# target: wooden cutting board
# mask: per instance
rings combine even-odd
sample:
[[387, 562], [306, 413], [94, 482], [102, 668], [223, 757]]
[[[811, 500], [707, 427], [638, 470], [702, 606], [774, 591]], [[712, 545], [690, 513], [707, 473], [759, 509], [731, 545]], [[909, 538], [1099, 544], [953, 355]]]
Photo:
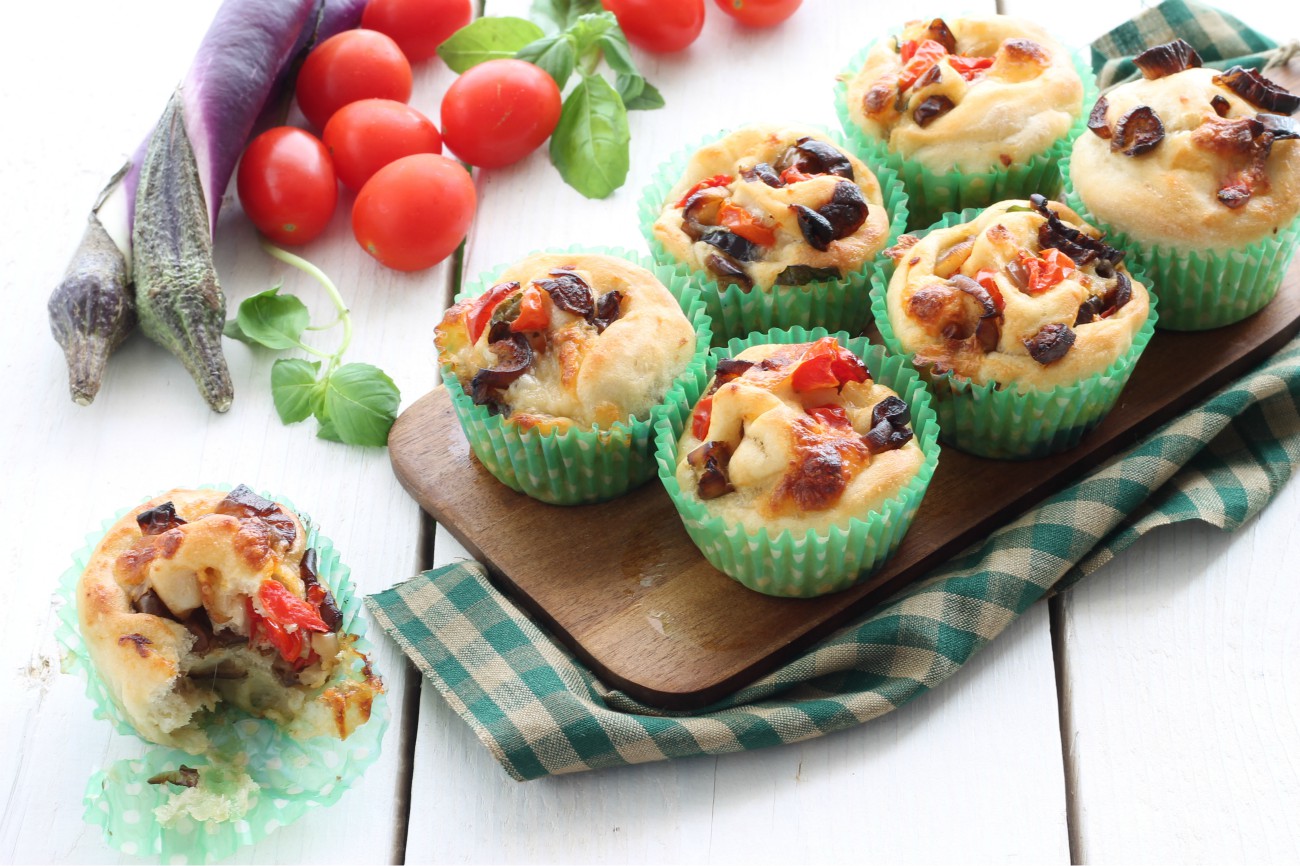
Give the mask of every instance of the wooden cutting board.
[[1115, 409], [1082, 443], [1067, 453], [1023, 463], [985, 460], [946, 447], [914, 523], [894, 557], [865, 582], [838, 594], [815, 599], [778, 599], [752, 592], [711, 567], [693, 545], [657, 478], [623, 498], [597, 505], [564, 507], [542, 504], [497, 482], [472, 455], [443, 387], [435, 389], [400, 415], [389, 438], [390, 457], [397, 477], [415, 499], [489, 569], [496, 583], [576, 653], [602, 680], [647, 703], [670, 709], [698, 709], [781, 664], [800, 650], [909, 583], [1259, 363], [1300, 331], [1300, 267], [1291, 270], [1278, 297], [1264, 310], [1244, 322], [1206, 333], [1156, 332]]

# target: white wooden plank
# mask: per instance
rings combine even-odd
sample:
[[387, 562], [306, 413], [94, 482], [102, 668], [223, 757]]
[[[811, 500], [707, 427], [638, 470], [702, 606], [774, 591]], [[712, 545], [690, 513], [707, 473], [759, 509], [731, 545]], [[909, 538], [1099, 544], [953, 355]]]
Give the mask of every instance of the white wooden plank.
[[[219, 0], [180, 4], [147, 0], [110, 4], [81, 1], [67, 4], [27, 4], [11, 21], [9, 46], [0, 56], [0, 99], [11, 114], [0, 163], [8, 205], [0, 212], [0, 232], [6, 239], [1, 270], [8, 328], [0, 356], [7, 420], [0, 432], [8, 494], [0, 504], [0, 553], [10, 568], [6, 602], [0, 609], [0, 657], [7, 707], [0, 722], [0, 859], [7, 861], [116, 861], [118, 855], [81, 818], [83, 785], [94, 770], [145, 748], [93, 718], [79, 680], [58, 675], [49, 594], [84, 534], [117, 510], [169, 486], [240, 480], [288, 496], [314, 516], [341, 552], [362, 592], [381, 589], [418, 568], [419, 512], [392, 477], [385, 450], [351, 448], [315, 439], [313, 422], [286, 428], [276, 418], [269, 391], [270, 354], [226, 343], [237, 400], [224, 417], [209, 413], [179, 362], [138, 336], [112, 360], [104, 389], [93, 406], [80, 409], [67, 398], [63, 359], [46, 326], [45, 303], [80, 235], [85, 215], [100, 186], [153, 125], [209, 22]], [[394, 376], [408, 404], [434, 384], [428, 324], [443, 304], [451, 267], [403, 276], [374, 265], [350, 237], [347, 195], [328, 233], [303, 251], [334, 277], [352, 307], [357, 334], [347, 359], [377, 364]], [[404, 795], [407, 761], [398, 741], [408, 677], [401, 653], [374, 633], [377, 666], [388, 682], [391, 719], [382, 757], [336, 807], [315, 813], [239, 856], [269, 862], [367, 862], [388, 858], [400, 841], [395, 805]], [[283, 277], [324, 322], [333, 314], [318, 287], [263, 254], [236, 204], [230, 204], [220, 221], [216, 263], [233, 313], [238, 301]], [[414, 104], [433, 114], [451, 73], [432, 64], [418, 71]]]
[[[767, 862], [797, 858], [844, 862], [987, 860], [1065, 862], [1068, 852], [1055, 687], [1046, 607], [1035, 608], [975, 660], [953, 683], [874, 723], [813, 742], [754, 753], [632, 767], [520, 784], [512, 782], [431, 687], [422, 691], [407, 852], [409, 862]], [[586, 244], [644, 248], [634, 212], [640, 189], [663, 159], [708, 133], [748, 122], [812, 122], [834, 127], [832, 80], [860, 45], [902, 15], [886, 4], [809, 0], [793, 19], [772, 32], [743, 32], [711, 5], [701, 40], [680, 56], [663, 58], [635, 52], [643, 72], [666, 95], [666, 109], [632, 114], [632, 171], [626, 186], [606, 201], [590, 202], [560, 183], [544, 154], [480, 177], [481, 209], [468, 249], [466, 276], [539, 248]], [[441, 529], [434, 545], [436, 564], [465, 554]], [[528, 3], [492, 1], [488, 14], [522, 14]], [[928, 8], [945, 15], [973, 4], [937, 3]]]

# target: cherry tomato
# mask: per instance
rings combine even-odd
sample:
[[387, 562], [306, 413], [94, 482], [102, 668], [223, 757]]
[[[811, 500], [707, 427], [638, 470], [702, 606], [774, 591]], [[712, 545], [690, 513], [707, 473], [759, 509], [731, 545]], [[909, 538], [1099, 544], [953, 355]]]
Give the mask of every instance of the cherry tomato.
[[442, 138], [434, 124], [420, 112], [401, 102], [382, 99], [366, 99], [344, 105], [331, 117], [324, 130], [322, 139], [332, 158], [340, 181], [351, 190], [358, 190], [379, 169], [399, 158], [417, 153], [442, 153]]
[[453, 82], [443, 99], [441, 107], [442, 132], [448, 147], [462, 160], [483, 168], [496, 168], [517, 162], [537, 148], [549, 137], [559, 120], [562, 104], [560, 90], [549, 74], [531, 63], [513, 59], [495, 59], [473, 66]]
[[353, 232], [361, 246], [381, 263], [396, 270], [411, 271], [427, 268], [447, 258], [459, 245], [467, 232], [476, 208], [476, 194], [473, 182], [467, 171], [455, 161], [437, 154], [417, 154], [398, 159], [376, 172], [358, 193], [352, 213]]
[[744, 26], [762, 28], [774, 26], [791, 17], [801, 4], [802, 0], [715, 0], [716, 4], [725, 12]]
[[323, 143], [306, 131], [291, 127], [278, 127], [261, 134], [251, 142], [243, 154], [237, 173], [237, 189], [244, 211], [259, 230], [275, 243], [289, 245], [306, 243], [320, 234], [328, 224], [336, 206], [338, 191], [334, 166]]
[[682, 50], [691, 44], [699, 35], [703, 27], [705, 15], [704, 0], [601, 0], [604, 8], [614, 13], [627, 39], [642, 49], [655, 53], [668, 53]]
[[336, 110], [349, 103], [366, 98], [382, 98], [405, 102], [409, 100], [412, 87], [412, 73], [409, 63], [394, 40], [382, 33], [369, 30], [350, 30], [333, 36], [312, 50], [304, 61], [298, 76], [295, 94], [304, 116], [318, 129], [322, 129]]
[[361, 27], [386, 34], [394, 40], [410, 62], [417, 63], [435, 56], [438, 47], [454, 32], [470, 23], [473, 13], [471, 0], [370, 0], [362, 14]]

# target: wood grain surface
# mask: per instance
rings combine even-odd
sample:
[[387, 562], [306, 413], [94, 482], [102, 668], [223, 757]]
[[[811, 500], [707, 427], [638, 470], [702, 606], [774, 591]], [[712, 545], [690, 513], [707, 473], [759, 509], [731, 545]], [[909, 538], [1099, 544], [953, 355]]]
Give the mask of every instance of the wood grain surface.
[[914, 523], [895, 555], [876, 573], [850, 590], [816, 599], [780, 599], [750, 591], [711, 567], [690, 541], [667, 494], [656, 480], [612, 502], [570, 508], [542, 504], [497, 482], [473, 456], [441, 386], [405, 411], [391, 433], [389, 451], [398, 479], [417, 501], [463, 543], [525, 607], [542, 620], [607, 682], [652, 705], [681, 710], [707, 705], [770, 669], [850, 617], [871, 607], [1161, 424], [1200, 401], [1280, 348], [1300, 329], [1300, 281], [1295, 270], [1265, 310], [1235, 325], [1209, 332], [1156, 332], [1115, 409], [1076, 449], [1046, 458], [1017, 462], [982, 459], [946, 447]]

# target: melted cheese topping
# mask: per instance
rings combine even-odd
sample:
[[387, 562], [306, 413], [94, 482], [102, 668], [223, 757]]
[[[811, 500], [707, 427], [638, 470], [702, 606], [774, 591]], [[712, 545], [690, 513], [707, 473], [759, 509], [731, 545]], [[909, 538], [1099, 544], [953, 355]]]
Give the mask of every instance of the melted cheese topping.
[[[957, 55], [994, 58], [993, 65], [967, 81], [946, 58], [938, 62], [939, 78], [931, 84], [922, 79], [906, 91], [907, 107], [902, 113], [896, 108], [897, 84], [904, 67], [897, 46], [908, 40], [921, 38], [927, 22], [911, 22], [898, 37], [883, 38], [872, 48], [862, 69], [848, 82], [847, 97], [851, 119], [865, 132], [888, 143], [890, 151], [918, 161], [934, 172], [980, 172], [1029, 161], [1067, 133], [1082, 110], [1083, 86], [1066, 50], [1034, 23], [1012, 17], [956, 18], [947, 22], [956, 41]], [[953, 103], [952, 109], [923, 126], [913, 117], [917, 107], [929, 97], [945, 97]], [[869, 112], [866, 106], [874, 101], [880, 110]]]
[[1300, 140], [1275, 141], [1265, 164], [1265, 181], [1242, 207], [1231, 209], [1218, 200], [1217, 193], [1228, 177], [1246, 166], [1246, 155], [1223, 152], [1204, 145], [1204, 136], [1221, 119], [1210, 103], [1216, 95], [1229, 103], [1223, 119], [1250, 118], [1262, 111], [1215, 82], [1216, 69], [1193, 68], [1158, 79], [1143, 79], [1121, 85], [1106, 93], [1106, 119], [1112, 131], [1124, 115], [1141, 104], [1151, 107], [1166, 129], [1163, 141], [1147, 153], [1133, 158], [1111, 149], [1111, 141], [1087, 131], [1075, 142], [1070, 168], [1071, 182], [1093, 216], [1142, 242], [1189, 250], [1224, 250], [1249, 244], [1281, 229], [1300, 214]]
[[[761, 260], [742, 263], [755, 288], [771, 289], [785, 268], [795, 265], [838, 270], [842, 276], [859, 268], [885, 246], [891, 218], [884, 207], [880, 183], [867, 165], [829, 142], [816, 130], [755, 126], [738, 130], [696, 152], [666, 201], [662, 212], [652, 230], [673, 257], [697, 270], [707, 270], [706, 262], [717, 250], [703, 241], [693, 240], [683, 229], [683, 208], [678, 206], [686, 192], [702, 180], [724, 174], [735, 179], [728, 186], [732, 203], [752, 213], [775, 232], [775, 245], [763, 249]], [[830, 242], [826, 251], [815, 250], [805, 239], [792, 205], [803, 205], [815, 210], [828, 204], [838, 182], [846, 179], [833, 175], [819, 175], [775, 189], [758, 179], [747, 181], [741, 175], [759, 163], [774, 164], [789, 147], [806, 136], [830, 145], [846, 157], [854, 171], [854, 181], [869, 206], [866, 221], [853, 234]]]
[[[1022, 289], [1009, 275], [1007, 264], [1017, 261], [1023, 251], [1039, 254], [1038, 230], [1047, 220], [1035, 211], [1007, 212], [1011, 208], [1031, 208], [1027, 201], [1006, 201], [988, 208], [973, 222], [934, 231], [903, 253], [887, 291], [888, 318], [904, 352], [916, 356], [917, 362], [932, 361], [980, 384], [991, 381], [1017, 385], [1021, 390], [1044, 389], [1076, 382], [1105, 369], [1128, 350], [1149, 314], [1149, 296], [1143, 284], [1132, 280], [1132, 298], [1110, 316], [1075, 325], [1081, 304], [1104, 290], [1107, 282], [1083, 269], [1069, 269], [1061, 282], [1037, 295]], [[1004, 301], [996, 349], [985, 354], [971, 335], [955, 340], [943, 330], [958, 315], [977, 317], [975, 302], [949, 286], [955, 273], [974, 279], [984, 270], [993, 270], [992, 277]], [[1063, 357], [1044, 365], [1032, 357], [1026, 342], [1049, 325], [1064, 325], [1073, 331], [1076, 340]], [[1101, 235], [1065, 206], [1050, 201], [1049, 206], [1068, 224], [1096, 238]], [[1122, 263], [1117, 270], [1127, 273]], [[943, 303], [951, 309], [937, 309]]]
[[[727, 443], [732, 449], [726, 473], [734, 491], [713, 499], [699, 500], [697, 475], [688, 458], [703, 443], [693, 435], [690, 423], [680, 438], [676, 477], [685, 496], [698, 501], [711, 513], [750, 532], [768, 531], [774, 535], [788, 529], [800, 536], [810, 529], [824, 535], [833, 525], [846, 528], [850, 519], [879, 509], [902, 490], [918, 472], [925, 458], [914, 438], [899, 448], [871, 455], [862, 438], [871, 429], [874, 406], [896, 392], [871, 380], [800, 394], [793, 390], [789, 375], [810, 344], [751, 346], [736, 358], [757, 363], [768, 360], [775, 369], [763, 370], [757, 366], [722, 386], [712, 395], [712, 408], [706, 441]], [[851, 429], [843, 429], [809, 414], [808, 407], [839, 406], [851, 422]]]
[[[504, 389], [499, 400], [510, 408], [509, 420], [524, 426], [550, 429], [603, 427], [635, 417], [645, 419], [694, 355], [696, 336], [692, 326], [669, 291], [649, 271], [617, 257], [601, 255], [545, 254], [527, 258], [503, 272], [498, 283], [517, 282], [525, 289], [535, 281], [551, 280], [553, 271], [567, 269], [583, 279], [596, 299], [616, 290], [622, 295], [619, 318], [601, 332], [585, 319], [551, 305], [550, 323], [544, 334], [532, 340], [535, 360], [527, 372]], [[473, 298], [449, 308], [435, 333], [442, 362], [449, 365], [467, 392], [476, 373], [501, 363], [489, 341], [489, 329], [485, 327], [477, 341], [470, 345], [464, 316], [473, 303]]]

